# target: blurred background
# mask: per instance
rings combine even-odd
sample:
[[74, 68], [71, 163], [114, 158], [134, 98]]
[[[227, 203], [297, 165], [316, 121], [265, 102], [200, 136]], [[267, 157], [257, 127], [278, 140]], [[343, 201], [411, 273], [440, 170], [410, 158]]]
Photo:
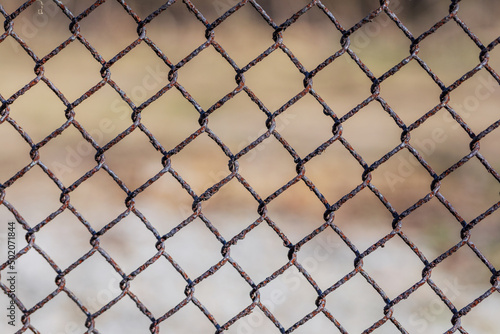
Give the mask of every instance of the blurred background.
[[[18, 97], [17, 92], [35, 78], [35, 58], [42, 59], [71, 36], [70, 19], [50, 0], [34, 2], [14, 19], [13, 30], [33, 51], [31, 57], [12, 36], [0, 37], [0, 94], [3, 102], [12, 98], [0, 121], [0, 184], [9, 183], [4, 198], [31, 228], [43, 222], [34, 241], [63, 271], [91, 250], [91, 230], [98, 231], [126, 211], [126, 193], [103, 168], [70, 192], [70, 202], [85, 223], [67, 209], [52, 219], [45, 219], [60, 208], [61, 189], [36, 165], [13, 183], [8, 181], [31, 162], [29, 145], [12, 124], [20, 125], [35, 145], [66, 123], [64, 103], [42, 80]], [[163, 236], [192, 215], [193, 194], [198, 196], [230, 174], [227, 155], [205, 132], [171, 158], [171, 166], [195, 193], [190, 193], [168, 172], [135, 197], [135, 209]], [[418, 55], [447, 87], [480, 63], [480, 49], [453, 19], [421, 42]], [[470, 152], [471, 136], [443, 108], [411, 132], [411, 143], [438, 176]], [[442, 180], [440, 191], [466, 224], [500, 201], [500, 183], [475, 157]], [[440, 103], [441, 89], [414, 59], [380, 84], [380, 95], [407, 126]], [[350, 48], [377, 78], [410, 55], [410, 40], [384, 12], [350, 35]], [[372, 183], [399, 214], [430, 193], [432, 177], [408, 150], [402, 150], [372, 172]], [[272, 26], [248, 3], [214, 28], [214, 39], [241, 69], [274, 44]], [[235, 69], [210, 45], [177, 70], [177, 81], [205, 111], [237, 87]], [[392, 231], [393, 216], [371, 190], [366, 187], [337, 209], [333, 222], [361, 253]], [[400, 144], [402, 130], [376, 100], [342, 123], [344, 138], [369, 166]], [[283, 43], [309, 72], [341, 48], [341, 33], [319, 7], [313, 7], [283, 32]], [[490, 289], [492, 273], [467, 244], [433, 269], [431, 278], [459, 310]], [[146, 25], [146, 34], [175, 66], [206, 41], [206, 26], [179, 0]], [[430, 262], [461, 241], [461, 224], [435, 197], [402, 220], [402, 231]], [[110, 77], [137, 107], [168, 84], [170, 68], [143, 41], [110, 67]], [[371, 95], [371, 80], [346, 53], [315, 74], [312, 88], [340, 119]], [[244, 72], [246, 85], [272, 114], [304, 89], [303, 75], [280, 48]], [[398, 235], [363, 259], [363, 268], [392, 300], [421, 279], [425, 265]], [[276, 129], [302, 159], [332, 137], [333, 120], [312, 95], [307, 94], [276, 117]], [[167, 152], [199, 129], [199, 111], [174, 87], [141, 111], [141, 121]], [[301, 180], [267, 204], [268, 215], [293, 245], [324, 224], [325, 205]], [[137, 39], [137, 24], [117, 1], [107, 0], [79, 22], [80, 34], [107, 62]], [[132, 125], [132, 109], [109, 84], [74, 106], [75, 119], [101, 148]], [[239, 172], [263, 200], [297, 175], [294, 159], [273, 135], [239, 158]], [[72, 104], [101, 81], [101, 65], [77, 39], [44, 63], [43, 74]], [[235, 155], [266, 132], [266, 114], [242, 91], [208, 116], [208, 126]], [[105, 163], [131, 192], [162, 171], [162, 156], [138, 127], [104, 153]], [[363, 166], [337, 141], [305, 164], [306, 175], [331, 205], [362, 183]], [[333, 229], [328, 228], [303, 246], [296, 257], [323, 291], [354, 270], [355, 253]], [[327, 297], [326, 306], [349, 333], [360, 333], [383, 317], [384, 300], [359, 273]], [[449, 104], [476, 136], [499, 119], [500, 86], [484, 68], [451, 92]], [[66, 188], [96, 166], [96, 150], [72, 124], [39, 149], [40, 160]], [[257, 285], [288, 262], [288, 248], [269, 225], [264, 221], [231, 247], [231, 256]], [[235, 177], [202, 205], [202, 213], [227, 242], [259, 218], [257, 200]], [[136, 214], [130, 213], [100, 237], [100, 245], [127, 276], [156, 254], [156, 237]], [[97, 251], [65, 276], [66, 286], [92, 314], [120, 295], [122, 277]], [[193, 281], [221, 259], [222, 244], [198, 217], [165, 242], [166, 251]], [[317, 292], [294, 266], [260, 290], [260, 299], [287, 329], [314, 309]], [[194, 295], [222, 325], [252, 303], [250, 286], [228, 262], [220, 270], [197, 285]], [[181, 302], [187, 282], [163, 256], [130, 282], [131, 290], [157, 319]], [[450, 328], [452, 313], [427, 283], [394, 307], [394, 316], [409, 333], [442, 333]], [[34, 247], [16, 261], [18, 297], [28, 310], [55, 290], [57, 273]], [[86, 315], [63, 291], [30, 316], [31, 324], [42, 333], [84, 333]], [[492, 0], [461, 0], [458, 16], [485, 46], [500, 36], [499, 3]], [[448, 14], [450, 1], [398, 1], [390, 1], [390, 8], [416, 38]], [[149, 333], [150, 321], [127, 295], [96, 319], [95, 328], [101, 333]], [[498, 209], [473, 228], [470, 239], [494, 269], [500, 265], [500, 218]], [[160, 324], [160, 333], [213, 333], [215, 328], [192, 302]], [[500, 296], [496, 291], [462, 318], [462, 325], [469, 333], [497, 333]], [[379, 6], [379, 1], [367, 0], [352, 2], [327, 0], [322, 2], [346, 31]], [[276, 333], [280, 332], [257, 306], [252, 314], [232, 324], [227, 333]], [[278, 26], [310, 2], [305, 0], [258, 2]], [[191, 1], [210, 24], [236, 4], [236, 0]], [[494, 130], [481, 140], [480, 152], [498, 173], [500, 129]], [[0, 264], [7, 260], [8, 223], [17, 219], [5, 204], [0, 206]], [[339, 331], [321, 313], [293, 332], [310, 333]], [[126, 1], [141, 20], [162, 5], [164, 1]], [[60, 1], [76, 16], [92, 5], [94, 1]], [[16, 11], [23, 1], [0, 1], [3, 16]], [[14, 333], [22, 327], [19, 309], [15, 326], [0, 322], [1, 333]], [[22, 225], [16, 224], [16, 250], [27, 246]], [[500, 70], [500, 51], [495, 48], [489, 54], [489, 66]], [[376, 333], [400, 333], [389, 321]], [[6, 308], [11, 300], [2, 293], [0, 303]], [[3, 269], [0, 282], [6, 284], [8, 276]]]

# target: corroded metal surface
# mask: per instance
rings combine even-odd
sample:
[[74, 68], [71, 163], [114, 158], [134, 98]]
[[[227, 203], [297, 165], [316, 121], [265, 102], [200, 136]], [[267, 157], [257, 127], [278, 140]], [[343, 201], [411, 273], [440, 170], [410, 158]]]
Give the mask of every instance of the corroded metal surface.
[[[30, 321], [32, 315], [59, 294], [66, 294], [86, 316], [87, 333], [99, 333], [96, 320], [123, 298], [131, 298], [139, 309], [151, 322], [150, 333], [160, 333], [160, 325], [191, 302], [213, 323], [213, 332], [221, 333], [231, 328], [241, 319], [258, 309], [277, 327], [277, 332], [290, 333], [322, 313], [342, 334], [348, 331], [329, 309], [326, 297], [357, 275], [361, 275], [381, 297], [385, 304], [384, 316], [363, 332], [370, 334], [389, 321], [402, 333], [408, 333], [394, 312], [394, 307], [425, 285], [431, 288], [446, 305], [453, 315], [448, 333], [468, 333], [460, 321], [475, 307], [492, 295], [500, 292], [500, 277], [498, 269], [484, 256], [470, 239], [471, 230], [500, 207], [500, 201], [470, 221], [465, 221], [440, 191], [442, 181], [470, 160], [477, 159], [500, 184], [500, 175], [480, 152], [480, 141], [499, 127], [500, 120], [478, 133], [474, 132], [449, 104], [450, 94], [483, 68], [500, 85], [500, 75], [489, 65], [490, 53], [500, 43], [500, 37], [486, 44], [477, 37], [459, 17], [459, 0], [451, 0], [448, 14], [419, 36], [415, 36], [405, 27], [391, 7], [390, 0], [381, 0], [379, 6], [352, 27], [344, 27], [320, 0], [314, 0], [281, 24], [272, 20], [256, 0], [242, 0], [212, 22], [208, 21], [191, 0], [182, 1], [194, 17], [204, 25], [206, 41], [175, 65], [147, 34], [148, 24], [177, 1], [171, 0], [143, 19], [123, 0], [117, 1], [137, 24], [137, 39], [111, 59], [106, 61], [80, 31], [80, 22], [106, 1], [97, 1], [80, 14], [72, 13], [62, 1], [53, 1], [71, 22], [68, 28], [72, 36], [41, 59], [13, 29], [19, 15], [38, 2], [29, 0], [10, 14], [0, 5], [5, 31], [0, 37], [0, 44], [10, 35], [35, 62], [35, 77], [11, 96], [0, 96], [1, 123], [8, 122], [31, 147], [31, 162], [0, 185], [0, 204], [13, 214], [26, 235], [27, 245], [11, 260], [17, 260], [32, 249], [40, 253], [57, 274], [56, 289], [29, 309], [15, 295], [11, 295], [22, 315], [23, 328], [18, 333], [39, 332]], [[419, 56], [419, 44], [449, 21], [455, 21], [478, 47], [478, 64], [447, 87]], [[406, 124], [380, 95], [380, 84], [410, 63], [418, 63], [441, 89], [440, 103], [411, 124]], [[350, 47], [351, 35], [380, 15], [387, 15], [412, 43], [407, 57], [379, 77], [375, 76]], [[441, 110], [445, 110], [470, 135], [470, 153], [439, 174], [426, 161], [411, 141], [412, 132]], [[470, 248], [491, 272], [491, 288], [460, 310], [453, 303], [431, 278], [432, 269], [464, 247]], [[309, 72], [283, 42], [283, 32], [313, 7], [319, 8], [341, 34], [341, 48]], [[377, 161], [369, 165], [343, 136], [342, 125], [371, 102], [379, 103], [401, 130], [401, 142]], [[402, 212], [398, 212], [371, 181], [373, 172], [400, 151], [408, 151], [416, 158], [432, 179], [428, 193]], [[391, 300], [379, 285], [363, 268], [363, 259], [385, 245], [391, 238], [401, 238], [423, 263], [422, 279]], [[434, 259], [426, 258], [415, 243], [401, 230], [406, 218], [435, 196], [462, 226], [459, 243]], [[214, 29], [243, 6], [251, 6], [273, 30], [273, 45], [244, 66], [240, 68], [218, 42]], [[392, 231], [366, 250], [360, 252], [335, 221], [335, 212], [365, 188], [373, 193], [383, 204], [393, 218]], [[202, 51], [212, 45], [234, 70], [236, 88], [205, 110], [177, 80], [179, 71]], [[113, 65], [140, 44], [147, 45], [170, 69], [168, 84], [140, 105], [135, 105], [112, 78]], [[314, 97], [334, 123], [331, 138], [302, 158], [277, 130], [276, 118], [308, 93]], [[141, 113], [153, 102], [171, 89], [180, 91], [184, 97], [199, 113], [199, 129], [168, 151], [141, 122]], [[349, 56], [372, 82], [370, 96], [346, 114], [338, 116], [314, 89], [315, 76], [342, 55]], [[303, 75], [303, 90], [275, 111], [269, 109], [245, 83], [245, 73], [274, 52], [284, 52]], [[325, 207], [324, 224], [294, 244], [268, 213], [267, 205], [298, 182], [303, 182], [318, 198]], [[171, 174], [192, 198], [192, 215], [163, 236], [134, 205], [136, 197], [166, 173]], [[292, 157], [296, 165], [296, 175], [267, 197], [259, 195], [239, 171], [239, 160], [271, 136], [275, 137]], [[209, 116], [238, 94], [246, 94], [267, 117], [265, 124], [267, 131], [238, 152], [233, 152], [209, 127]], [[342, 144], [364, 169], [359, 185], [335, 203], [330, 203], [305, 173], [309, 161], [321, 154], [335, 142]], [[113, 88], [131, 109], [132, 124], [108, 143], [100, 146], [85, 128], [75, 120], [74, 108], [105, 86]], [[296, 256], [301, 248], [325, 230], [330, 228], [340, 237], [355, 255], [354, 268], [341, 279], [323, 291], [313, 278]], [[45, 64], [72, 43], [81, 43], [101, 66], [101, 81], [75, 101], [70, 102], [45, 75]], [[285, 328], [278, 318], [260, 301], [260, 291], [291, 267], [295, 267], [317, 292], [316, 308], [289, 328]], [[137, 189], [129, 189], [106, 163], [106, 152], [134, 131], [142, 131], [162, 157], [163, 169]], [[182, 173], [173, 169], [169, 160], [205, 132], [228, 158], [229, 174], [198, 195], [182, 177]], [[66, 106], [66, 122], [39, 142], [33, 141], [27, 132], [21, 128], [10, 114], [10, 107], [18, 98], [36, 85], [46, 84]], [[126, 210], [99, 230], [94, 230], [71, 203], [72, 192], [101, 169], [107, 172], [126, 195]], [[232, 180], [237, 180], [258, 203], [258, 219], [229, 240], [225, 239], [204, 214], [202, 204]], [[123, 279], [120, 284], [121, 294], [94, 313], [66, 287], [66, 276], [96, 252], [100, 253]], [[100, 238], [128, 215], [136, 215], [155, 236], [157, 253], [133, 272], [124, 272], [119, 265], [100, 245]], [[262, 281], [254, 281], [231, 255], [231, 249], [259, 224], [268, 224], [281, 239], [288, 250], [288, 261]], [[39, 150], [70, 127], [74, 127], [96, 151], [95, 166], [67, 188], [40, 159]], [[67, 268], [61, 268], [36, 243], [36, 233], [64, 210], [72, 212], [90, 232], [92, 249]], [[190, 277], [165, 249], [167, 241], [197, 218], [201, 219], [221, 244], [221, 260], [198, 277]], [[148, 308], [130, 289], [130, 282], [163, 256], [185, 281], [185, 299], [160, 317], [155, 318]], [[36, 225], [30, 225], [5, 197], [12, 185], [37, 164], [60, 190], [61, 207]], [[251, 287], [249, 305], [241, 310], [234, 310], [236, 315], [223, 324], [197, 299], [196, 288], [199, 283], [213, 275], [224, 266], [232, 266]], [[8, 286], [0, 282], [0, 287], [5, 294], [11, 294]], [[11, 262], [0, 265], [2, 276]]]

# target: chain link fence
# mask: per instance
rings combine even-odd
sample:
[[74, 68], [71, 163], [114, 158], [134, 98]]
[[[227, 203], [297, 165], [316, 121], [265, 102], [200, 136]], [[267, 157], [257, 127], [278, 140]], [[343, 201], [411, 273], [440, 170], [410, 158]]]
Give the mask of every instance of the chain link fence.
[[[407, 333], [497, 333], [500, 304], [499, 241], [499, 106], [498, 29], [485, 28], [488, 5], [456, 0], [440, 2], [422, 15], [433, 21], [423, 28], [405, 17], [404, 7], [417, 6], [411, 2], [372, 1], [361, 17], [349, 16], [349, 4], [326, 1], [218, 1], [170, 0], [156, 8], [156, 2], [31, 0], [26, 2], [0, 1], [5, 31], [0, 37], [1, 76], [0, 99], [2, 254], [0, 270], [3, 306], [2, 333]], [[481, 19], [467, 17], [472, 10], [482, 6]]]

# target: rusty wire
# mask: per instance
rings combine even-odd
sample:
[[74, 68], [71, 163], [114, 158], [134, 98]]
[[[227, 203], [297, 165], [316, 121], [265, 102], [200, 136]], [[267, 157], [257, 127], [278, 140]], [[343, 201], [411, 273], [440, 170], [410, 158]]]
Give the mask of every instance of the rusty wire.
[[[408, 333], [393, 313], [393, 307], [427, 284], [446, 305], [453, 315], [448, 333], [468, 333], [460, 321], [475, 307], [493, 294], [500, 292], [500, 273], [478, 249], [470, 239], [472, 229], [500, 207], [500, 201], [471, 221], [465, 221], [440, 191], [441, 181], [472, 159], [477, 159], [500, 184], [500, 175], [480, 152], [480, 141], [500, 125], [500, 119], [479, 133], [475, 133], [449, 104], [450, 93], [484, 68], [499, 84], [500, 77], [488, 63], [490, 52], [500, 43], [500, 37], [485, 45], [459, 17], [459, 0], [451, 0], [448, 14], [419, 36], [414, 36], [399, 19], [388, 0], [381, 0], [379, 7], [351, 27], [344, 27], [320, 0], [314, 0], [281, 24], [274, 22], [256, 0], [242, 0], [214, 21], [210, 23], [190, 0], [182, 1], [193, 15], [206, 27], [206, 42], [176, 64], [148, 37], [147, 27], [162, 11], [167, 11], [176, 0], [170, 0], [142, 20], [124, 0], [117, 1], [136, 22], [138, 37], [134, 42], [109, 60], [105, 60], [80, 32], [80, 22], [106, 1], [100, 0], [78, 15], [71, 12], [61, 1], [52, 0], [71, 21], [69, 28], [72, 36], [41, 59], [13, 29], [17, 17], [37, 2], [28, 0], [12, 13], [7, 13], [0, 5], [0, 11], [4, 18], [5, 31], [0, 37], [0, 44], [10, 35], [35, 62], [35, 78], [10, 97], [1, 97], [1, 123], [8, 122], [31, 147], [31, 162], [0, 185], [0, 203], [12, 213], [25, 233], [28, 244], [16, 254], [15, 261], [33, 249], [42, 255], [57, 274], [57, 289], [31, 308], [27, 308], [23, 303], [4, 283], [0, 283], [2, 291], [12, 297], [22, 314], [22, 328], [17, 333], [39, 332], [30, 321], [30, 317], [58, 294], [66, 294], [86, 316], [87, 333], [99, 333], [94, 321], [123, 298], [132, 298], [138, 309], [151, 320], [150, 333], [160, 333], [159, 325], [191, 302], [212, 322], [214, 333], [223, 333], [255, 309], [260, 309], [277, 328], [276, 332], [289, 334], [322, 312], [341, 333], [348, 332], [328, 307], [326, 297], [358, 274], [363, 276], [385, 302], [384, 316], [363, 332], [370, 333], [389, 321], [402, 333]], [[448, 21], [455, 21], [478, 47], [479, 63], [448, 87], [419, 56], [419, 44]], [[398, 114], [380, 96], [380, 84], [411, 62], [417, 62], [441, 89], [440, 103], [411, 124], [405, 124]], [[411, 42], [408, 56], [379, 77], [375, 76], [350, 47], [350, 36], [383, 12], [393, 21]], [[412, 132], [443, 108], [450, 113], [453, 118], [470, 136], [470, 152], [439, 175], [424, 159], [419, 151], [411, 143]], [[463, 247], [470, 247], [491, 273], [491, 288], [461, 309], [457, 309], [452, 302], [431, 278], [432, 269]], [[237, 87], [205, 111], [177, 80], [177, 71], [210, 45], [234, 68]], [[343, 136], [343, 124], [372, 101], [377, 101], [392, 118], [401, 131], [401, 143], [369, 166]], [[421, 279], [394, 299], [390, 299], [376, 282], [363, 268], [363, 258], [380, 248], [393, 237], [402, 239], [419, 258], [425, 267]], [[429, 193], [402, 212], [398, 212], [371, 181], [373, 172], [397, 153], [405, 150], [409, 151], [425, 169], [432, 179]], [[317, 7], [327, 16], [342, 35], [341, 48], [309, 72], [284, 43], [282, 33], [313, 7]], [[401, 228], [405, 218], [434, 197], [461, 223], [461, 241], [435, 259], [427, 259]], [[393, 218], [392, 231], [362, 253], [356, 247], [335, 223], [335, 212], [364, 188], [368, 188], [384, 205]], [[342, 117], [338, 116], [314, 89], [313, 78], [326, 66], [344, 54], [350, 56], [372, 82], [371, 95]], [[214, 29], [243, 6], [251, 6], [273, 30], [274, 44], [244, 67], [239, 67], [217, 41]], [[140, 43], [147, 44], [170, 69], [169, 83], [141, 105], [135, 105], [112, 78], [112, 67]], [[170, 89], [178, 89], [199, 113], [199, 129], [171, 150], [166, 150], [141, 121], [141, 112]], [[303, 75], [304, 89], [276, 111], [269, 110], [245, 83], [245, 72], [277, 50], [284, 52]], [[331, 138], [305, 157], [301, 157], [276, 129], [276, 118], [302, 97], [310, 93], [324, 109], [324, 113], [334, 121]], [[267, 205], [297, 182], [303, 182], [324, 205], [324, 224], [294, 245], [267, 213]], [[239, 172], [239, 160], [270, 136], [274, 136], [292, 156], [296, 164], [296, 176], [266, 198], [261, 197]], [[161, 235], [135, 206], [135, 197], [167, 173], [171, 174], [192, 197], [192, 214], [167, 234]], [[267, 131], [239, 152], [232, 152], [209, 126], [209, 116], [237, 94], [247, 94], [267, 117], [266, 123]], [[106, 85], [112, 87], [131, 108], [132, 125], [104, 146], [98, 145], [87, 130], [75, 120], [74, 108]], [[329, 203], [317, 187], [305, 174], [307, 163], [337, 141], [343, 145], [364, 169], [361, 183], [335, 203]], [[297, 258], [298, 250], [326, 229], [335, 231], [355, 255], [354, 269], [323, 292]], [[102, 80], [79, 98], [71, 103], [44, 74], [44, 64], [72, 43], [80, 43], [91, 52], [95, 60], [100, 63]], [[137, 189], [129, 189], [106, 163], [105, 156], [108, 150], [133, 131], [143, 131], [157, 151], [161, 152], [163, 169]], [[289, 328], [285, 328], [280, 321], [260, 300], [260, 290], [294, 265], [317, 292], [316, 308]], [[171, 167], [170, 158], [180, 152], [202, 133], [206, 133], [221, 149], [227, 157], [230, 174], [200, 194], [196, 193], [177, 171]], [[94, 230], [71, 203], [71, 195], [74, 190], [101, 169], [107, 172], [127, 195], [126, 204], [127, 210], [100, 230]], [[46, 84], [65, 104], [67, 121], [40, 142], [34, 142], [9, 114], [10, 106], [23, 94], [38, 84]], [[259, 219], [229, 240], [225, 240], [204, 214], [202, 204], [234, 178], [242, 184], [258, 203]], [[133, 272], [125, 273], [100, 245], [100, 238], [130, 213], [139, 217], [155, 236], [157, 253]], [[288, 260], [283, 266], [261, 282], [255, 282], [231, 256], [231, 249], [259, 224], [268, 224], [282, 240], [288, 251]], [[164, 249], [168, 240], [196, 218], [200, 218], [221, 243], [221, 259], [199, 277], [190, 277]], [[39, 150], [69, 127], [75, 127], [96, 151], [95, 166], [67, 188], [39, 158]], [[92, 314], [85, 304], [75, 296], [65, 284], [65, 277], [96, 252], [100, 253], [123, 279], [120, 285], [122, 293], [96, 312]], [[145, 304], [129, 290], [130, 282], [161, 257], [166, 258], [186, 282], [184, 300], [160, 317], [154, 317]], [[92, 234], [91, 241], [92, 249], [67, 268], [61, 268], [36, 243], [36, 233], [64, 210], [71, 211]], [[196, 297], [196, 286], [225, 265], [235, 268], [252, 289], [248, 306], [224, 324], [220, 323]], [[10, 187], [37, 164], [59, 188], [61, 207], [35, 226], [27, 223], [20, 212], [4, 198]], [[4, 273], [10, 262], [0, 265], [0, 273]]]

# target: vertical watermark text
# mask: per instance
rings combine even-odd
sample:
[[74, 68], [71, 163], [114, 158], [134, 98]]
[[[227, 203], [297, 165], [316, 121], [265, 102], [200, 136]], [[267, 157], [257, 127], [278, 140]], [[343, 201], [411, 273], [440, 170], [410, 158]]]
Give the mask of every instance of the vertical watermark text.
[[40, 8], [38, 9], [38, 13], [39, 15], [43, 15], [43, 8], [44, 4], [43, 4], [42, 0], [38, 0], [36, 1], [40, 2]]
[[17, 253], [17, 247], [16, 238], [17, 234], [15, 222], [9, 221], [8, 223], [6, 236], [7, 236], [6, 248], [8, 261], [10, 262], [7, 268], [7, 280], [7, 286], [10, 291], [8, 295], [9, 297], [9, 303], [6, 309], [7, 311], [6, 317], [8, 325], [12, 326], [16, 326], [16, 309], [14, 297], [17, 290], [17, 272], [16, 268], [15, 257]]

